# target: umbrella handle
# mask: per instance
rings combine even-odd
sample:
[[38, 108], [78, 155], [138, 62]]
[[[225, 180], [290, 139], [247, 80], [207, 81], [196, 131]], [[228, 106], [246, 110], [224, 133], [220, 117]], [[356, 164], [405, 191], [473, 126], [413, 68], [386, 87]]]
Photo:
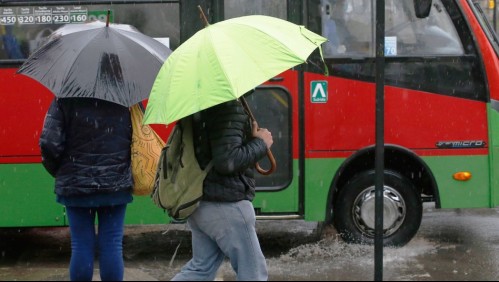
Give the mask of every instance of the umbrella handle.
[[270, 162], [271, 166], [268, 170], [266, 170], [262, 169], [258, 163], [255, 164], [255, 169], [256, 167], [257, 172], [263, 175], [269, 175], [273, 173], [275, 171], [276, 167], [276, 161], [270, 149], [267, 149], [267, 156]]
[[[269, 175], [271, 174], [275, 171], [276, 167], [276, 161], [270, 149], [268, 147], [267, 152], [267, 156], [270, 162], [271, 166], [268, 170], [266, 170], [262, 169], [258, 163], [255, 164], [255, 169], [256, 167], [257, 172], [263, 175]], [[243, 106], [250, 117], [253, 121], [257, 121], [256, 120], [247, 103], [244, 97], [240, 96], [240, 100]]]
[[109, 27], [110, 17], [110, 9], [108, 9], [106, 19], [106, 27]]

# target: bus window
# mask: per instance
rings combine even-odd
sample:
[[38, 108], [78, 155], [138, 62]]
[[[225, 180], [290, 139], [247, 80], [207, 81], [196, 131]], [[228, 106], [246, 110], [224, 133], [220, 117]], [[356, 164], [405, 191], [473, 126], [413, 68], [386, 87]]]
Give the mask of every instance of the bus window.
[[[385, 4], [385, 54], [386, 58], [385, 71], [386, 84], [405, 88], [421, 90], [447, 95], [483, 101], [487, 100], [483, 73], [473, 36], [461, 12], [453, 1], [433, 0], [429, 16], [425, 18], [416, 18], [413, 0], [387, 0]], [[375, 73], [373, 45], [375, 46], [373, 25], [374, 20], [371, 11], [365, 16], [372, 20], [356, 20], [348, 14], [362, 13], [357, 7], [356, 0], [310, 0], [309, 5], [309, 25], [312, 30], [321, 33], [330, 40], [324, 45], [324, 55], [332, 75], [366, 81], [374, 81]], [[365, 10], [371, 10], [371, 6], [366, 3]], [[320, 69], [309, 69], [320, 74]]]
[[287, 20], [286, 5], [286, 1], [276, 0], [254, 0], [250, 1], [242, 0], [224, 0], [224, 13], [226, 19], [238, 17], [248, 15], [254, 15], [254, 14], [271, 16]]
[[440, 0], [434, 0], [429, 16], [423, 19], [416, 18], [412, 1], [407, 1], [391, 0], [386, 2], [385, 23], [385, 36], [392, 39], [395, 47], [394, 52], [386, 52], [388, 56], [414, 56], [437, 55], [460, 55], [464, 54], [464, 50], [455, 27], [442, 5]]
[[140, 32], [160, 40], [174, 50], [179, 44], [179, 3], [153, 3], [143, 4], [135, 3], [134, 5], [124, 4], [92, 4], [76, 6], [77, 5], [31, 6], [10, 6], [0, 7], [0, 14], [1, 18], [0, 27], [0, 60], [14, 60], [27, 58], [35, 49], [39, 47], [50, 34], [58, 28], [67, 23], [81, 23], [96, 20], [106, 21], [107, 10], [111, 9], [111, 21], [115, 23], [128, 24], [137, 28]]
[[[473, 35], [460, 10], [453, 1], [433, 0], [429, 17], [421, 19], [409, 16], [414, 14], [410, 1], [394, 1], [395, 5], [388, 17], [395, 18], [397, 13], [407, 8], [409, 24], [405, 27], [398, 30], [391, 28], [394, 33], [389, 34], [387, 28], [387, 36], [393, 35], [396, 39], [397, 51], [393, 55], [387, 58], [385, 72], [387, 84], [405, 88], [418, 89], [439, 94], [481, 101], [487, 101], [487, 96], [485, 85], [485, 79], [476, 44], [473, 39]], [[410, 36], [411, 32], [415, 36], [413, 41]]]
[[347, 57], [356, 56], [365, 57], [374, 55], [374, 46], [372, 43], [372, 9], [371, 2], [360, 0], [321, 0], [319, 9], [321, 17], [322, 35], [330, 40], [323, 44], [324, 57]]
[[[108, 8], [111, 13], [110, 22], [125, 24], [130, 24], [145, 34], [169, 44], [171, 48], [176, 48], [179, 44], [180, 25], [179, 16], [179, 3], [172, 2], [164, 3], [157, 1], [138, 3], [106, 4], [102, 1], [98, 4], [78, 5], [79, 1], [72, 5], [67, 1], [62, 5], [54, 4], [53, 0], [50, 5], [30, 0], [29, 5], [25, 1], [20, 4], [9, 3], [0, 6], [0, 15], [10, 14], [7, 16], [0, 16], [0, 62], [2, 73], [0, 77], [2, 88], [0, 100], [5, 101], [5, 109], [14, 113], [17, 109], [33, 114], [26, 126], [21, 127], [9, 126], [17, 123], [18, 117], [14, 115], [8, 115], [2, 119], [2, 133], [19, 141], [11, 142], [4, 138], [0, 138], [0, 156], [4, 158], [8, 157], [25, 158], [30, 158], [39, 154], [38, 135], [33, 138], [22, 138], [22, 136], [32, 136], [34, 131], [38, 134], [46, 109], [44, 105], [48, 108], [49, 100], [54, 96], [39, 85], [33, 85], [33, 80], [19, 75], [11, 75], [15, 70], [10, 68], [29, 56], [44, 40], [53, 31], [65, 24], [59, 22], [81, 23], [98, 19], [105, 20]], [[45, 16], [34, 16], [43, 12]], [[27, 93], [37, 93], [33, 97]]]
[[[269, 129], [272, 133], [274, 142], [271, 149], [277, 163], [276, 170], [271, 175], [265, 176], [255, 173], [257, 188], [259, 191], [264, 190], [275, 190], [287, 187], [291, 181], [292, 177], [291, 170], [292, 166], [291, 141], [291, 104], [289, 95], [283, 88], [269, 87], [259, 87], [253, 94], [249, 95], [246, 99], [255, 117], [259, 122], [259, 126]], [[271, 168], [267, 156], [258, 163], [264, 169]]]
[[[413, 1], [387, 0], [385, 4], [385, 34], [386, 38], [385, 45], [390, 48], [385, 51], [385, 56], [412, 56], [435, 55], [464, 55], [464, 50], [455, 27], [445, 11], [440, 0], [434, 0], [429, 17], [419, 20], [415, 15]], [[349, 0], [320, 0], [321, 34], [330, 40], [323, 45], [325, 58], [374, 57], [374, 20], [372, 10], [371, 1]]]

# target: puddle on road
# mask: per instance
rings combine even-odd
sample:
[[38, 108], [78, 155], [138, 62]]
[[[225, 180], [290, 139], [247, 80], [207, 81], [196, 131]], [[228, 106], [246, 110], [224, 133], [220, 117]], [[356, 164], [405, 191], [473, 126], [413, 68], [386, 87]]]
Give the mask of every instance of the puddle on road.
[[[331, 236], [314, 243], [305, 244], [291, 249], [277, 258], [268, 258], [269, 272], [273, 273], [272, 280], [278, 280], [281, 278], [287, 280], [302, 280], [305, 272], [310, 280], [374, 280], [374, 246], [354, 244], [348, 244], [343, 241], [337, 236]], [[420, 270], [411, 277], [404, 275], [402, 269], [412, 269], [418, 266], [417, 258], [422, 255], [428, 255], [436, 252], [436, 245], [423, 239], [416, 238], [403, 248], [383, 248], [384, 278], [388, 280], [416, 280], [425, 280], [424, 277], [430, 278], [430, 274]], [[394, 278], [391, 270], [396, 270], [397, 274]]]
[[[418, 235], [405, 246], [400, 248], [383, 248], [383, 281], [442, 281], [446, 280], [491, 281], [499, 281], [499, 239], [496, 232], [498, 223], [496, 215], [477, 218], [465, 215], [452, 220], [453, 216], [427, 217]], [[311, 227], [302, 232], [276, 234], [274, 229], [270, 229], [272, 236], [266, 236], [262, 241], [267, 259], [270, 280], [295, 281], [301, 280], [316, 281], [321, 280], [344, 281], [374, 281], [374, 247], [366, 245], [346, 244], [333, 229], [326, 229], [320, 240], [312, 240]], [[7, 233], [0, 237], [1, 254], [0, 263], [0, 281], [17, 279], [28, 280], [62, 280], [67, 279], [67, 266], [70, 252], [69, 233], [64, 229], [25, 230], [21, 232]], [[190, 258], [188, 233], [177, 233], [170, 231], [167, 235], [162, 228], [141, 227], [129, 230], [126, 242], [126, 268], [136, 270], [132, 279], [146, 275], [148, 279], [169, 280], [183, 265]], [[169, 240], [180, 237], [186, 240], [182, 244], [185, 249], [184, 253], [177, 256], [172, 266], [169, 265], [171, 254], [178, 243]], [[228, 262], [224, 262], [220, 270], [218, 280], [234, 280], [235, 276]], [[280, 224], [278, 230], [286, 230]]]

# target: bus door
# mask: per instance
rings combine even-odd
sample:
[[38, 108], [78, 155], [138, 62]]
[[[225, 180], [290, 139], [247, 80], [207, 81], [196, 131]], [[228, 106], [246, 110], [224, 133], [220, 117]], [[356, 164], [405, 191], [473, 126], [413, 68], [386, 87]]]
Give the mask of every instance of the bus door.
[[[257, 87], [255, 92], [246, 99], [260, 126], [267, 128], [272, 132], [274, 142], [271, 149], [277, 163], [276, 172], [266, 176], [256, 173], [257, 194], [253, 203], [258, 218], [276, 218], [276, 214], [282, 218], [300, 218], [300, 195], [298, 187], [298, 178], [299, 174], [298, 167], [298, 105], [297, 101], [298, 89], [298, 72], [291, 70], [280, 75]], [[234, 0], [224, 0], [223, 5], [223, 19], [227, 19], [241, 16], [257, 14], [271, 16], [287, 20], [290, 16], [287, 11], [289, 10], [287, 1], [273, 0], [258, 0], [254, 1]], [[269, 159], [265, 158], [258, 163], [265, 169], [269, 167]]]

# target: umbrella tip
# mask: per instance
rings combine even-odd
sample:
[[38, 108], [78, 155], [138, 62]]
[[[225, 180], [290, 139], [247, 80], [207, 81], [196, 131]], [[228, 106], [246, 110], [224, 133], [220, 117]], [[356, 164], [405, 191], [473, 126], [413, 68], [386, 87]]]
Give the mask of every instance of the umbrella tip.
[[109, 8], [107, 12], [106, 23], [106, 27], [110, 26], [109, 25], [110, 15], [110, 10]]
[[205, 25], [205, 27], [209, 25], [209, 23], [203, 11], [203, 10], [199, 4], [198, 6], [197, 6], [200, 12], [201, 19], [202, 19]]

